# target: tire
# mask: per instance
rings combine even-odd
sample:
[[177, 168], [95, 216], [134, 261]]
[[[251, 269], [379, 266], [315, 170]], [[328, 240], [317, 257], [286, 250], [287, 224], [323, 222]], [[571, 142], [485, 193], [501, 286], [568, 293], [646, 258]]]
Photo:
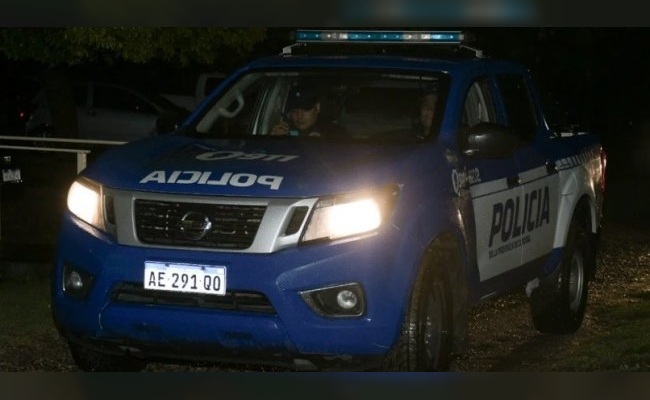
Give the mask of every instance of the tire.
[[550, 275], [541, 280], [539, 287], [531, 293], [530, 301], [532, 320], [536, 329], [542, 333], [561, 334], [568, 334], [576, 332], [581, 326], [585, 313], [588, 296], [588, 282], [592, 272], [595, 268], [595, 259], [594, 250], [590, 243], [590, 232], [585, 206], [577, 210], [570, 225], [563, 257], [558, 268]]
[[100, 353], [89, 349], [74, 343], [69, 343], [69, 348], [73, 359], [76, 365], [82, 370], [86, 372], [138, 372], [143, 370], [147, 365], [146, 361], [132, 357]]
[[451, 357], [452, 307], [449, 280], [443, 271], [427, 267], [421, 270], [413, 290], [397, 344], [388, 355], [383, 369], [394, 371], [443, 371], [448, 370]]

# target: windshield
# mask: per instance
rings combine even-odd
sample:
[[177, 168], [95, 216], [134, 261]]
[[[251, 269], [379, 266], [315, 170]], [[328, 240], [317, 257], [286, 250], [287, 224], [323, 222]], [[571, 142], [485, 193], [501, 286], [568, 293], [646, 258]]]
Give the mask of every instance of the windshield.
[[420, 140], [437, 137], [448, 85], [448, 77], [443, 74], [415, 74], [391, 71], [364, 70], [347, 71], [311, 71], [254, 72], [244, 75], [220, 95], [211, 105], [207, 106], [192, 126], [197, 136], [204, 138], [274, 136], [294, 139], [301, 138], [372, 140]]

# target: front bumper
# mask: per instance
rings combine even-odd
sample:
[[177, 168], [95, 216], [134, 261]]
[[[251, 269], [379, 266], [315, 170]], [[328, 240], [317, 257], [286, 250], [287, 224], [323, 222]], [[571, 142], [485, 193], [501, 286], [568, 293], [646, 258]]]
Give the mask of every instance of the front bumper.
[[[407, 274], [409, 259], [397, 264], [399, 253], [396, 240], [378, 236], [353, 241], [296, 247], [271, 254], [250, 254], [138, 247], [118, 245], [108, 237], [67, 214], [62, 224], [53, 280], [53, 315], [57, 328], [69, 340], [110, 353], [130, 353], [139, 357], [248, 362], [285, 366], [302, 369], [369, 365], [381, 358], [391, 348], [399, 333], [409, 278]], [[147, 300], [137, 296], [137, 301], [115, 295], [125, 284], [134, 289], [143, 286], [144, 264], [147, 260], [227, 266], [227, 291], [256, 293], [267, 300], [271, 307], [263, 307], [263, 313], [255, 309], [203, 306], [199, 300], [186, 304]], [[334, 318], [320, 316], [312, 310], [299, 294], [304, 291], [352, 282], [360, 284], [365, 292], [366, 311], [359, 317]], [[93, 284], [85, 298], [74, 298], [64, 293], [62, 272], [65, 267], [78, 269], [93, 276]]]

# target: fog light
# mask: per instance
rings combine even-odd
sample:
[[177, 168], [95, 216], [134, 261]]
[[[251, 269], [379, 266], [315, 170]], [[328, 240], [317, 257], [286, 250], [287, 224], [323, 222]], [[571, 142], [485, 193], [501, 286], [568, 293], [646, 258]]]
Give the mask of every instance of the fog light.
[[356, 283], [347, 284], [329, 287], [306, 291], [300, 293], [305, 301], [316, 314], [327, 317], [357, 317], [362, 315], [365, 311], [365, 299], [362, 287]]
[[355, 307], [358, 303], [358, 299], [354, 292], [347, 290], [341, 290], [337, 295], [336, 299], [339, 306], [344, 309], [351, 309]]
[[84, 284], [82, 279], [80, 275], [77, 271], [72, 271], [69, 276], [69, 287], [73, 290], [78, 291], [82, 289], [83, 289]]
[[85, 297], [89, 290], [93, 280], [93, 276], [69, 265], [64, 265], [63, 272], [63, 292], [73, 297], [81, 298]]

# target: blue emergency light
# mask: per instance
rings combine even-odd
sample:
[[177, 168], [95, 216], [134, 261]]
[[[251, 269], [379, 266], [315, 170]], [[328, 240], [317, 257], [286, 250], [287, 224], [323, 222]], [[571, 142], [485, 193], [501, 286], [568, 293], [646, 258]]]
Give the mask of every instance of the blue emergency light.
[[461, 31], [361, 31], [329, 30], [325, 31], [315, 30], [297, 30], [295, 37], [297, 43], [337, 42], [348, 43], [367, 43], [402, 44], [415, 43], [420, 44], [424, 43], [439, 44], [461, 44], [465, 37]]

